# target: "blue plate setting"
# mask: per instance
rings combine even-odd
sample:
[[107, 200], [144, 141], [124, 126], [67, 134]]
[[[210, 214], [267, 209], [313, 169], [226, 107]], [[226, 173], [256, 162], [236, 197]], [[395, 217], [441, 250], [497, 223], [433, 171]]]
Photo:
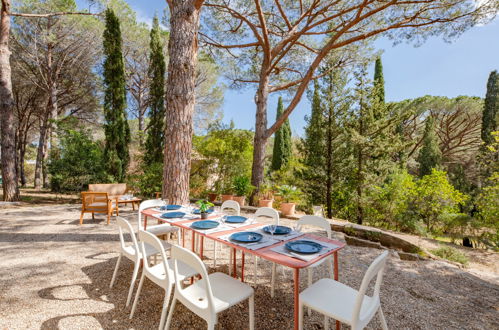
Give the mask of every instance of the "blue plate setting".
[[[193, 214], [197, 214], [197, 215], [201, 214], [201, 213], [200, 209], [195, 209], [193, 212]], [[208, 213], [209, 214], [214, 212], [214, 210], [215, 209], [212, 208], [208, 209], [206, 213]]]
[[219, 222], [210, 220], [203, 220], [201, 221], [196, 221], [191, 224], [191, 228], [203, 230], [212, 229], [217, 227], [218, 225], [219, 227]]
[[161, 218], [171, 219], [176, 218], [181, 218], [185, 216], [186, 214], [183, 212], [166, 212], [168, 213], [163, 213], [161, 216]]
[[227, 223], [244, 223], [248, 218], [241, 216], [227, 216], [226, 220], [224, 221]]
[[262, 239], [263, 235], [259, 233], [253, 232], [239, 232], [235, 233], [230, 236], [230, 240], [237, 242], [244, 243], [251, 243], [258, 242]]
[[165, 205], [160, 207], [160, 210], [164, 211], [177, 210], [181, 209], [183, 207], [180, 205]]
[[[274, 235], [284, 235], [288, 234], [293, 230], [289, 227], [283, 226], [276, 226], [275, 230]], [[265, 226], [264, 228], [263, 226], [263, 231], [269, 234], [272, 234], [271, 227], [272, 226]]]
[[312, 241], [304, 240], [294, 240], [296, 241], [286, 242], [285, 247], [290, 251], [301, 254], [313, 254], [317, 253], [321, 251], [323, 247], [321, 244]]

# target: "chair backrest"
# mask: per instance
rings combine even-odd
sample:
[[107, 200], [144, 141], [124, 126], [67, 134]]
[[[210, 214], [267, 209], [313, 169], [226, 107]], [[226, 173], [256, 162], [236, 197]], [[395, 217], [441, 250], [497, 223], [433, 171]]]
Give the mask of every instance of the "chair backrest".
[[297, 230], [301, 229], [303, 225], [307, 225], [315, 227], [320, 228], [326, 231], [328, 239], [329, 238], [331, 238], [331, 225], [328, 220], [322, 217], [317, 216], [313, 215], [307, 215], [300, 218], [297, 223]]
[[269, 217], [274, 219], [274, 223], [275, 225], [279, 225], [279, 223], [280, 219], [279, 214], [275, 209], [268, 207], [259, 207], [255, 213], [255, 218], [262, 216]]
[[[131, 225], [130, 222], [123, 218], [124, 217], [117, 216], [116, 218], [118, 226], [119, 232], [120, 244], [122, 251], [131, 257], [133, 257], [138, 258], [139, 254], [139, 247], [135, 234]], [[127, 245], [127, 244], [124, 237], [125, 233], [127, 233], [131, 236], [132, 242], [132, 248], [134, 249], [135, 253], [134, 255], [130, 255], [126, 249]]]
[[147, 210], [145, 209], [160, 207], [165, 205], [164, 201], [160, 199], [154, 199], [152, 200], [147, 200], [140, 203], [138, 213], [138, 229], [141, 230], [142, 228], [141, 223], [142, 211]]
[[224, 201], [221, 206], [221, 212], [224, 212], [225, 209], [230, 209], [234, 211], [235, 211], [236, 214], [234, 214], [240, 216], [240, 205], [236, 201], [230, 200], [226, 200], [228, 201]]
[[[199, 257], [199, 256], [187, 249], [173, 244], [171, 252], [171, 256], [174, 261], [175, 293], [182, 302], [185, 305], [195, 313], [205, 318], [216, 318], [216, 313], [215, 309], [213, 293], [205, 265]], [[181, 282], [183, 277], [179, 276], [178, 263], [179, 261], [193, 268], [201, 277], [201, 285], [205, 290], [201, 293], [195, 292], [196, 296], [192, 296], [192, 293], [186, 292], [184, 287]]]
[[[362, 281], [354, 307], [352, 321], [353, 321], [352, 328], [357, 328], [356, 324], [367, 324], [367, 323], [378, 309], [380, 300], [379, 295], [383, 274], [386, 264], [388, 255], [388, 251], [385, 251], [373, 261], [367, 270]], [[370, 299], [368, 304], [361, 310], [362, 305], [368, 288], [370, 283], [375, 276], [376, 278], [372, 299]]]
[[89, 191], [100, 192], [106, 192], [110, 195], [113, 196], [122, 195], [126, 194], [127, 190], [127, 184], [125, 183], [111, 183], [107, 184], [89, 184]]
[[[108, 193], [104, 192], [83, 192], [81, 193], [82, 199], [82, 208], [85, 210], [90, 209], [92, 210], [107, 211], [108, 207], [109, 196]], [[99, 204], [94, 204], [94, 203], [98, 203]]]
[[[171, 271], [166, 256], [163, 245], [161, 243], [158, 237], [151, 233], [143, 230], [139, 230], [138, 235], [140, 243], [141, 252], [144, 259], [144, 270], [148, 275], [153, 276], [159, 280], [166, 281], [173, 284], [174, 278], [169, 277]], [[151, 266], [147, 259], [146, 244], [151, 248], [153, 248], [161, 256], [160, 261], [163, 265], [164, 269], [164, 274], [158, 276], [157, 272], [151, 272]]]

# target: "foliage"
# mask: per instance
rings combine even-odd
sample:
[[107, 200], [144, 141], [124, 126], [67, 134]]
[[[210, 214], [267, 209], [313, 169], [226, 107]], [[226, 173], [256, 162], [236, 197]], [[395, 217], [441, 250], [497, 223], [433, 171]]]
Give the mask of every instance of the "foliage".
[[147, 136], [145, 144], [144, 160], [145, 166], [155, 163], [162, 163], [163, 159], [165, 123], [165, 107], [164, 103], [165, 91], [165, 72], [166, 68], [161, 38], [161, 34], [158, 19], [155, 15], [153, 22], [153, 26], [150, 35], [150, 64], [149, 69], [150, 85], [149, 104], [150, 108], [149, 115], [149, 126], [147, 130]]
[[119, 19], [109, 7], [106, 11], [106, 28], [103, 35], [104, 57], [103, 72], [105, 89], [104, 102], [104, 112], [105, 122], [104, 126], [105, 136], [104, 163], [107, 168], [108, 173], [113, 176], [114, 180], [121, 181], [124, 179], [129, 161], [129, 154], [128, 145], [130, 141], [130, 132], [125, 111], [127, 106], [126, 101], [125, 74], [122, 50], [122, 45], [120, 25]]
[[480, 220], [480, 225], [485, 229], [482, 233], [482, 241], [483, 239], [488, 246], [492, 245], [499, 249], [499, 172], [494, 172], [492, 176], [489, 179], [488, 186], [484, 187], [477, 199], [477, 205], [479, 212], [478, 216]]
[[206, 213], [210, 208], [214, 206], [214, 204], [206, 200], [200, 200], [196, 202], [196, 203], [199, 207], [201, 213]]
[[141, 196], [148, 197], [152, 197], [157, 192], [162, 192], [163, 172], [163, 163], [156, 163], [158, 162], [150, 164], [149, 166], [142, 166], [142, 172], [134, 174], [127, 176], [127, 184], [134, 190], [138, 192]]
[[383, 73], [383, 68], [382, 64], [381, 57], [377, 57], [375, 63], [374, 79], [373, 83], [375, 92], [374, 98], [376, 99], [376, 102], [383, 104], [385, 103], [385, 90], [384, 85], [385, 85]]
[[301, 196], [301, 192], [297, 187], [288, 185], [279, 185], [281, 186], [277, 186], [278, 195], [281, 196], [282, 200], [287, 203], [296, 202], [298, 201]]
[[494, 140], [491, 134], [493, 131], [497, 131], [499, 128], [499, 118], [498, 120], [499, 112], [499, 73], [496, 71], [492, 71], [489, 76], [487, 84], [487, 88], [484, 105], [483, 111], [482, 122], [481, 137], [485, 145], [492, 144]]
[[54, 192], [79, 192], [85, 190], [90, 183], [101, 183], [109, 180], [102, 165], [103, 153], [101, 147], [90, 138], [90, 131], [68, 129], [61, 131], [60, 138], [59, 148], [53, 150], [48, 167], [51, 177], [51, 187]]
[[465, 265], [467, 265], [469, 261], [466, 255], [465, 255], [461, 252], [455, 248], [449, 246], [445, 246], [434, 250], [431, 250], [432, 253], [442, 258], [459, 263]]
[[250, 178], [247, 176], [242, 175], [244, 176], [238, 176], [234, 178], [233, 184], [233, 188], [235, 192], [236, 196], [247, 196], [251, 193], [254, 188], [251, 184], [250, 182]]
[[[273, 151], [272, 155], [271, 170], [273, 171], [277, 171], [285, 167], [288, 163], [292, 155], [292, 149], [291, 130], [289, 122], [287, 118], [283, 125], [277, 130], [275, 134]], [[276, 121], [280, 117], [281, 117], [284, 110], [282, 101], [282, 97], [279, 97], [276, 117]]]
[[433, 169], [440, 167], [442, 156], [439, 145], [437, 136], [435, 130], [435, 121], [432, 116], [428, 116], [428, 117], [425, 121], [425, 128], [423, 140], [423, 145], [420, 151], [418, 158], [418, 162], [420, 165], [419, 170], [420, 178], [431, 173]]

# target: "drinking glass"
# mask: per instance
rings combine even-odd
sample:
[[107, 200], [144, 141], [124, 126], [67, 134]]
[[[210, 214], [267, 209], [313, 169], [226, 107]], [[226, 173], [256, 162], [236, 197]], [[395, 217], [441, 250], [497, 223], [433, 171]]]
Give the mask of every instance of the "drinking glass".
[[278, 227], [274, 224], [268, 226], [269, 230], [269, 231], [273, 237], [275, 232], [277, 228]]

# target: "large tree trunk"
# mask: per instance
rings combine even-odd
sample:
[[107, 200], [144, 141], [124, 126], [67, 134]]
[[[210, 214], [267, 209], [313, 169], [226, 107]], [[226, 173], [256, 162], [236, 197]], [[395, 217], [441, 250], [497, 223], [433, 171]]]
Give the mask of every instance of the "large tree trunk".
[[265, 155], [268, 138], [267, 133], [267, 115], [268, 87], [268, 78], [263, 76], [264, 81], [257, 90], [255, 99], [256, 105], [256, 122], [254, 140], [254, 145], [252, 169], [252, 174], [251, 183], [256, 188], [253, 193], [250, 203], [254, 203], [254, 197], [258, 192], [261, 184], [264, 178]]
[[16, 171], [16, 154], [15, 139], [16, 131], [14, 126], [15, 120], [13, 109], [14, 102], [13, 98], [11, 76], [9, 41], [10, 27], [10, 18], [9, 14], [10, 6], [10, 0], [2, 0], [0, 23], [0, 108], [1, 130], [1, 157], [3, 188], [3, 197], [4, 201], [13, 201], [18, 200], [19, 196], [18, 183]]
[[166, 91], [166, 116], [165, 143], [163, 180], [163, 197], [169, 199], [173, 203], [189, 203], [189, 184], [193, 127], [193, 116], [195, 101], [195, 75], [197, 59], [199, 22], [201, 8], [203, 1], [183, 0], [168, 0], [170, 11], [170, 28], [168, 76]]

